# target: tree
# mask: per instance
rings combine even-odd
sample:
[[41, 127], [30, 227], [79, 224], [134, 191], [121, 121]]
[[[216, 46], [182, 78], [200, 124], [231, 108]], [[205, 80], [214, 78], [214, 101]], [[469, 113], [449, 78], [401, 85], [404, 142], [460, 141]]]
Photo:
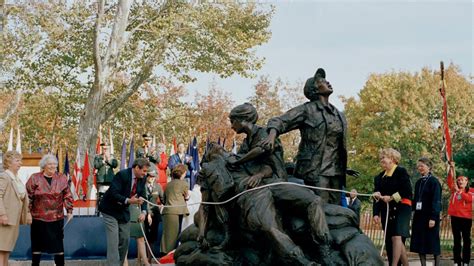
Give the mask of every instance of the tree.
[[470, 178], [471, 178], [471, 187], [473, 187], [474, 185], [473, 181], [474, 173], [474, 144], [472, 141], [466, 145], [459, 150], [454, 152], [454, 158], [453, 158], [456, 164], [456, 172], [457, 176], [462, 175], [466, 176]]
[[[37, 44], [40, 49], [34, 49], [35, 60], [24, 64], [15, 74], [16, 78], [9, 87], [15, 89], [26, 84], [30, 93], [40, 90], [49, 96], [56, 97], [51, 93], [57, 93], [62, 102], [61, 106], [73, 110], [72, 116], [78, 130], [77, 140], [81, 154], [87, 149], [93, 154], [99, 125], [104, 123], [112, 117], [124, 106], [128, 99], [154, 78], [164, 74], [172, 76], [184, 82], [192, 81], [191, 71], [215, 72], [226, 78], [235, 73], [249, 77], [253, 71], [261, 67], [262, 60], [256, 57], [254, 48], [268, 40], [270, 36], [268, 29], [272, 11], [259, 8], [254, 4], [241, 4], [233, 2], [193, 4], [185, 1], [137, 1], [123, 0], [107, 2], [101, 0], [96, 3], [74, 1], [66, 5], [51, 3], [19, 4], [11, 6], [12, 21], [11, 42], [16, 44], [20, 51], [26, 50], [26, 38]], [[24, 58], [22, 54], [16, 58]]]
[[[401, 164], [408, 168], [410, 174], [415, 174], [415, 167], [417, 159], [422, 156], [427, 156], [433, 159], [435, 166], [434, 171], [439, 177], [444, 177], [445, 167], [443, 162], [441, 120], [441, 97], [438, 90], [440, 77], [438, 72], [424, 68], [419, 73], [397, 72], [370, 75], [364, 87], [359, 94], [359, 99], [352, 98], [344, 99], [349, 132], [348, 147], [350, 151], [349, 158], [349, 166], [362, 172], [362, 177], [348, 179], [348, 187], [355, 187], [362, 191], [371, 191], [373, 184], [372, 179], [380, 170], [378, 159], [378, 152], [381, 148], [392, 147], [400, 151], [402, 155]], [[453, 151], [458, 150], [468, 142], [473, 132], [473, 122], [471, 118], [473, 114], [472, 104], [474, 100], [473, 84], [468, 81], [453, 64], [446, 71], [447, 89], [448, 113], [453, 142]]]
[[219, 138], [226, 139], [226, 146], [232, 145], [232, 140], [236, 137], [241, 140], [241, 136], [236, 136], [232, 129], [230, 127], [230, 123], [228, 117], [230, 110], [234, 105], [234, 103], [231, 99], [230, 96], [215, 84], [211, 84], [207, 94], [197, 93], [195, 97], [195, 115], [192, 123], [195, 127], [196, 135], [200, 136], [202, 140], [208, 138], [212, 141], [217, 141]]
[[[256, 108], [259, 115], [259, 119], [257, 123], [265, 127], [270, 118], [281, 115], [285, 111], [305, 102], [306, 100], [304, 96], [301, 84], [291, 85], [284, 83], [279, 79], [273, 82], [266, 76], [261, 76], [254, 88], [254, 94], [248, 99]], [[299, 131], [292, 131], [280, 136], [284, 149], [284, 161], [293, 162], [297, 152], [300, 139], [300, 135]]]

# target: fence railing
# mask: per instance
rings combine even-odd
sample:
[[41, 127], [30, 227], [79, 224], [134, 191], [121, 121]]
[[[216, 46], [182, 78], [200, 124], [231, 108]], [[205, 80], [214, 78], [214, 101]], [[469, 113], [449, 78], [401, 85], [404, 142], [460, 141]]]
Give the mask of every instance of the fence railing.
[[[376, 223], [373, 221], [372, 212], [367, 211], [362, 213], [361, 212], [360, 223], [360, 227], [363, 232], [372, 240], [375, 246], [379, 249], [381, 248], [383, 240], [383, 230], [380, 223]], [[453, 243], [453, 235], [451, 230], [450, 217], [447, 215], [442, 217], [440, 225], [440, 242], [442, 255], [448, 255], [452, 253]], [[410, 243], [409, 237], [406, 241], [406, 246], [409, 247]], [[474, 226], [472, 230], [474, 232]]]

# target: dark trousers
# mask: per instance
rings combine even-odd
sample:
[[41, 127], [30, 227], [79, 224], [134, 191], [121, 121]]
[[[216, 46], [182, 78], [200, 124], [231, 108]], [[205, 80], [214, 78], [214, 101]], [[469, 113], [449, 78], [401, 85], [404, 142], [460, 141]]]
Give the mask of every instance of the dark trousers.
[[[469, 264], [470, 260], [471, 252], [471, 236], [470, 236], [472, 224], [472, 219], [451, 216], [451, 223], [454, 242], [453, 253], [454, 258], [454, 262], [458, 264], [465, 263]], [[461, 237], [463, 241], [462, 248], [462, 258], [461, 255]]]

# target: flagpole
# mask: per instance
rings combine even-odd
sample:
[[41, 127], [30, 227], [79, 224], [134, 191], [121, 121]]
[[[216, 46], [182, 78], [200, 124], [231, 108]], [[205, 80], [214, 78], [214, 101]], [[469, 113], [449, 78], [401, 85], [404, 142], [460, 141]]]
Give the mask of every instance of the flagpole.
[[[447, 169], [447, 176], [448, 182], [454, 179], [455, 175], [455, 171], [454, 164], [452, 164], [452, 147], [451, 138], [449, 130], [448, 115], [447, 109], [446, 90], [446, 83], [444, 77], [444, 64], [442, 60], [440, 63], [440, 73], [441, 77], [440, 88], [439, 88], [442, 99], [443, 106], [442, 108], [443, 132], [444, 148], [445, 152], [446, 160], [448, 164]], [[456, 182], [454, 182], [455, 187], [457, 188]]]

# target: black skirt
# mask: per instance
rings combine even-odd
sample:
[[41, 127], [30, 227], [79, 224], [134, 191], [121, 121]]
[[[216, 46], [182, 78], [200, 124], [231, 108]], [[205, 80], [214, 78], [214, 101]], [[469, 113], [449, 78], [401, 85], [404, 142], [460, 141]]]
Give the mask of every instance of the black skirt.
[[[408, 205], [399, 203], [397, 204], [390, 204], [390, 208], [387, 229], [387, 238], [394, 236], [399, 236], [407, 238], [410, 237], [410, 230], [409, 232], [410, 226], [411, 214], [412, 208]], [[386, 214], [386, 206], [381, 211], [383, 229], [385, 228]]]
[[43, 252], [52, 254], [56, 253], [60, 253], [64, 252], [64, 247], [63, 243], [64, 235], [63, 231], [64, 219], [58, 220], [59, 221], [47, 222], [33, 219], [31, 226], [31, 242], [32, 252]]

